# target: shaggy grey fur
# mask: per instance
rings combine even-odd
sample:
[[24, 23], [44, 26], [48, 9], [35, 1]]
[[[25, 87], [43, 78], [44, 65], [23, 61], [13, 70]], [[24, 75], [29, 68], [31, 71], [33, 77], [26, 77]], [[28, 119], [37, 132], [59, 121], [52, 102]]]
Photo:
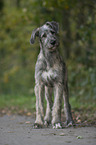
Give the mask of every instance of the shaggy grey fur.
[[[31, 36], [30, 43], [33, 44], [35, 40], [36, 36], [39, 37], [40, 47], [40, 52], [36, 63], [35, 72], [35, 81], [36, 85], [35, 85], [36, 105], [36, 120], [34, 126], [36, 128], [40, 127], [45, 124], [46, 125], [52, 123], [54, 129], [55, 128], [61, 128], [61, 111], [62, 99], [64, 99], [64, 109], [65, 111], [67, 124], [73, 124], [73, 121], [71, 113], [71, 108], [69, 102], [69, 98], [67, 82], [67, 70], [66, 66], [61, 57], [59, 54], [58, 50], [59, 42], [57, 37], [58, 29], [59, 31], [59, 26], [57, 22], [51, 21], [53, 22], [47, 22], [41, 27], [34, 30], [33, 31]], [[47, 105], [45, 117], [44, 116], [44, 93], [47, 103]], [[54, 103], [52, 103], [52, 90], [54, 93]]]

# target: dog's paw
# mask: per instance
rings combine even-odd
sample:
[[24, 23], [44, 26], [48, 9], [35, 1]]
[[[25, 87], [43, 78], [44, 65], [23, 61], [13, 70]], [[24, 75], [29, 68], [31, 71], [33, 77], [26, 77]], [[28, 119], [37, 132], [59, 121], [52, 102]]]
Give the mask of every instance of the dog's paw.
[[36, 129], [43, 128], [43, 125], [42, 124], [34, 123], [33, 128]]
[[66, 121], [65, 123], [66, 127], [71, 127], [75, 125], [75, 124], [73, 120], [71, 121]]
[[62, 129], [62, 127], [61, 123], [56, 123], [53, 125], [53, 129]]
[[51, 123], [51, 121], [46, 121], [45, 119], [44, 126], [48, 127]]

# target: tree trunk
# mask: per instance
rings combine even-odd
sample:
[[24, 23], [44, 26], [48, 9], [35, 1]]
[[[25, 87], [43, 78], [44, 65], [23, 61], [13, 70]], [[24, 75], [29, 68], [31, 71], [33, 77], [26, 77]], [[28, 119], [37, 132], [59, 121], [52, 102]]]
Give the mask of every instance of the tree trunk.
[[0, 12], [3, 10], [4, 6], [4, 0], [0, 0]]
[[72, 41], [71, 35], [70, 24], [69, 20], [70, 18], [70, 10], [66, 11], [68, 10], [64, 10], [63, 12], [63, 16], [62, 19], [63, 17], [62, 24], [63, 32], [64, 30], [66, 34], [65, 38], [63, 38], [64, 49], [65, 48], [64, 50], [66, 59], [67, 58], [69, 58], [70, 54], [71, 45]]

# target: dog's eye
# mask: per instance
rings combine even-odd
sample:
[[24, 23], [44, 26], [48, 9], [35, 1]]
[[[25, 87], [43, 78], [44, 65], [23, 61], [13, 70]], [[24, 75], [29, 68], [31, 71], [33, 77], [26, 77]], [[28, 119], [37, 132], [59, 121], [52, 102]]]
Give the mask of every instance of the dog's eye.
[[55, 31], [51, 31], [51, 34], [55, 34]]
[[47, 34], [45, 33], [41, 36], [43, 37], [47, 37]]

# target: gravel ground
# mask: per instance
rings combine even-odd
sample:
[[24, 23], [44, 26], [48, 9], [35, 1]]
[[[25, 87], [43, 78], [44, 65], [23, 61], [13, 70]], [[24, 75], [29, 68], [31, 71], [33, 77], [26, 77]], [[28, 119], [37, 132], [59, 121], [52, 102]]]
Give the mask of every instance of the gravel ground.
[[76, 128], [70, 127], [72, 128], [57, 129], [47, 128], [37, 129], [33, 129], [32, 126], [34, 122], [34, 118], [30, 117], [22, 116], [9, 116], [5, 115], [5, 116], [0, 117], [0, 145], [70, 145], [95, 145], [96, 143], [96, 127], [80, 127]]

